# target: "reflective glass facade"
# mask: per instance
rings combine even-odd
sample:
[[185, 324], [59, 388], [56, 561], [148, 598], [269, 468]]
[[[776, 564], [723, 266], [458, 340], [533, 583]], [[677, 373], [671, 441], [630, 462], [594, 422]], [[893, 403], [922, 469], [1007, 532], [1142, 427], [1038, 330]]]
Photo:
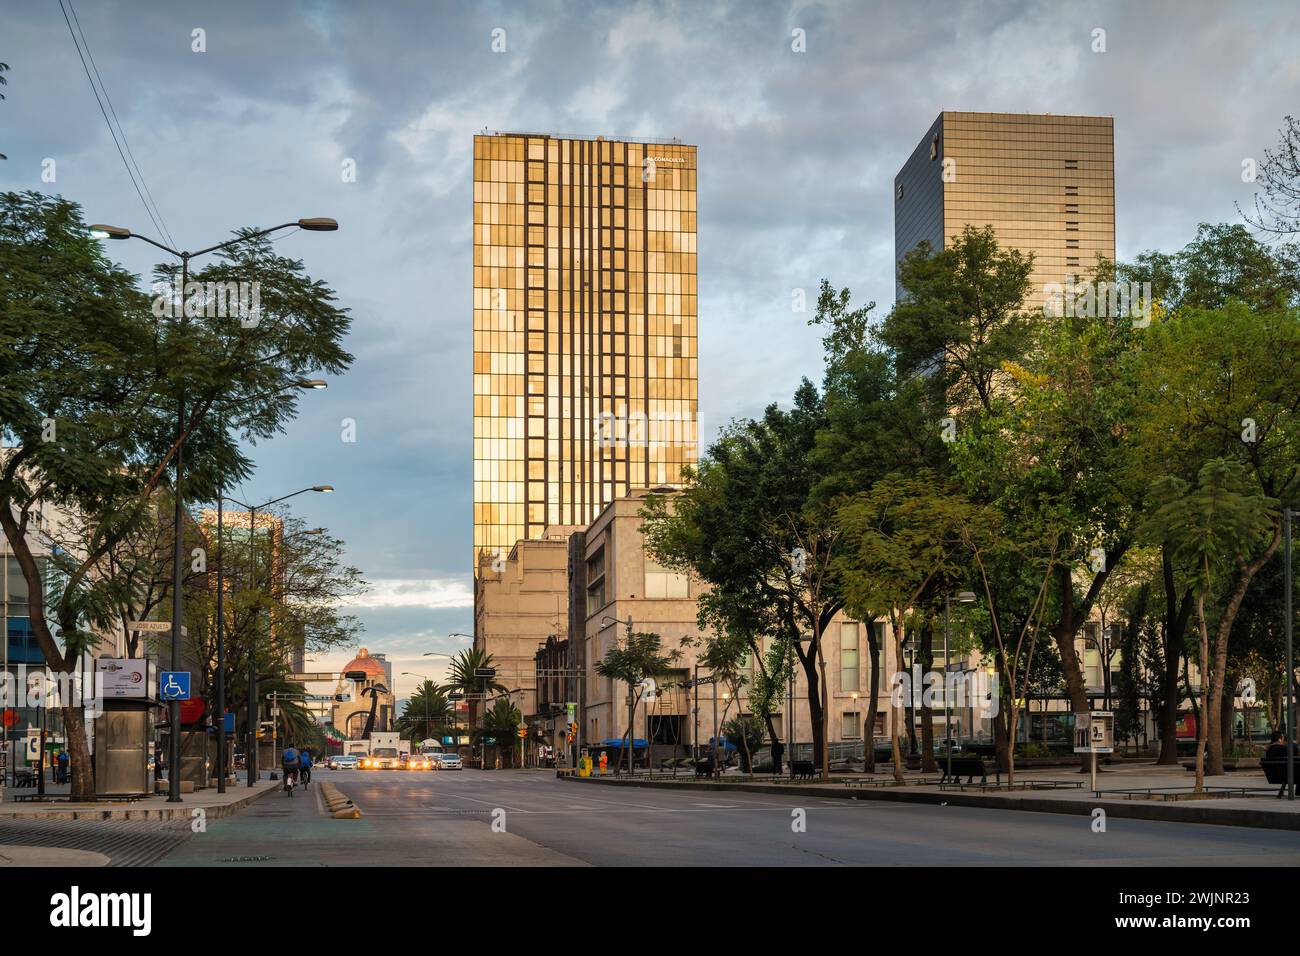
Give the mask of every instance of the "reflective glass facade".
[[1036, 255], [1029, 306], [1042, 305], [1045, 285], [1076, 276], [1081, 280], [1093, 272], [1098, 254], [1115, 259], [1114, 152], [1113, 119], [1105, 116], [948, 112], [939, 115], [895, 178], [896, 257], [900, 259], [923, 238], [938, 249], [969, 224], [979, 227], [992, 223], [1000, 243]]
[[682, 466], [696, 460], [697, 362], [696, 150], [693, 146], [501, 133], [474, 137], [473, 270], [474, 566], [482, 554], [504, 557], [519, 538], [537, 538], [548, 525], [586, 526], [608, 502], [634, 488], [679, 484]]

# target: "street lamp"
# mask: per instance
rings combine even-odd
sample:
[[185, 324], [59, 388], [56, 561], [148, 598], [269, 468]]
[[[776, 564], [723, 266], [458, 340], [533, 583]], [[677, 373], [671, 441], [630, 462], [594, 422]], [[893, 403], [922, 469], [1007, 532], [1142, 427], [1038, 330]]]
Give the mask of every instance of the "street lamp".
[[[227, 750], [224, 727], [225, 715], [225, 688], [224, 671], [225, 667], [224, 638], [224, 556], [223, 520], [224, 488], [219, 486], [217, 502], [217, 545], [218, 561], [217, 584], [217, 639], [216, 643], [217, 663], [217, 698], [216, 707], [219, 726], [217, 736], [218, 794], [226, 793], [226, 778]], [[327, 388], [327, 383], [322, 380], [299, 379], [292, 387], [317, 390]], [[324, 528], [317, 528], [303, 533], [312, 535], [324, 533]]]
[[1285, 618], [1284, 627], [1286, 650], [1286, 680], [1287, 694], [1286, 721], [1287, 785], [1288, 800], [1295, 800], [1295, 710], [1294, 691], [1295, 679], [1293, 645], [1293, 619], [1292, 522], [1293, 508], [1286, 506], [1283, 513], [1284, 537], [1284, 612]]
[[[255, 612], [250, 631], [248, 706], [248, 741], [246, 750], [247, 786], [252, 788], [258, 779], [257, 760], [257, 720], [259, 712], [255, 663], [256, 617]], [[256, 583], [256, 512], [308, 492], [331, 493], [335, 490], [332, 485], [314, 485], [258, 505], [250, 505], [229, 496], [221, 495], [218, 500], [228, 500], [247, 509], [249, 514], [250, 591]], [[220, 692], [224, 698], [224, 688]]]
[[[946, 774], [951, 779], [952, 753], [951, 724], [951, 701], [949, 697], [949, 683], [948, 676], [950, 665], [949, 636], [950, 632], [949, 616], [950, 612], [951, 596], [945, 593], [944, 644], [944, 704], [945, 726]], [[976, 595], [970, 591], [961, 591], [956, 596], [958, 603], [973, 603], [976, 599]]]
[[[424, 696], [425, 724], [424, 729], [427, 736], [429, 732], [430, 717], [428, 707], [429, 702], [427, 693]], [[410, 672], [401, 672], [403, 676], [413, 676], [421, 678], [427, 683], [432, 680], [426, 675]]]
[[[184, 450], [186, 432], [185, 395], [181, 386], [178, 396], [175, 456], [172, 637], [170, 666], [175, 670], [180, 659], [180, 642], [183, 613]], [[137, 238], [180, 259], [182, 267], [181, 297], [182, 301], [178, 322], [182, 330], [186, 325], [183, 301], [188, 280], [189, 262], [193, 258], [224, 249], [241, 242], [260, 238], [280, 229], [295, 226], [308, 231], [336, 231], [339, 225], [332, 218], [305, 218], [248, 234], [193, 252], [176, 250], [146, 236], [133, 234], [128, 228], [102, 224], [90, 225], [92, 236], [117, 240]], [[180, 802], [180, 766], [179, 699], [169, 702], [169, 726], [171, 730], [171, 745], [168, 802]], [[256, 708], [256, 701], [252, 700], [249, 707]]]

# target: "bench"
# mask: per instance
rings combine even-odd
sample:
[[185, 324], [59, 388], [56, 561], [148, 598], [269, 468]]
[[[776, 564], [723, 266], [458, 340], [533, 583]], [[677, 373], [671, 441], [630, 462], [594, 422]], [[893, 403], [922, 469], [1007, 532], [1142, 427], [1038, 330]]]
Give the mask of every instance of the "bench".
[[943, 775], [940, 780], [940, 786], [953, 785], [962, 786], [961, 780], [963, 776], [967, 777], [966, 785], [972, 785], [974, 775], [979, 775], [981, 779], [981, 786], [986, 785], [988, 773], [995, 768], [985, 763], [982, 758], [973, 756], [965, 756], [961, 757], [953, 756], [950, 762], [946, 757], [938, 761]]
[[12, 771], [14, 783], [15, 788], [31, 787], [35, 787], [37, 782], [35, 770], [30, 768], [16, 768]]
[[791, 760], [790, 765], [791, 771], [790, 775], [792, 779], [801, 779], [812, 780], [815, 775], [815, 769], [813, 761], [807, 760]]
[[[1287, 784], [1287, 768], [1288, 760], [1284, 758], [1274, 758], [1272, 759], [1261, 759], [1260, 766], [1264, 771], [1267, 783], [1280, 785], [1276, 796], [1280, 799], [1285, 795]], [[1300, 779], [1300, 755], [1296, 755], [1295, 762], [1297, 766], [1296, 776]]]
[[701, 759], [694, 762], [695, 777], [697, 778], [706, 776], [711, 777], [717, 775], [717, 768], [714, 759], [710, 758]]

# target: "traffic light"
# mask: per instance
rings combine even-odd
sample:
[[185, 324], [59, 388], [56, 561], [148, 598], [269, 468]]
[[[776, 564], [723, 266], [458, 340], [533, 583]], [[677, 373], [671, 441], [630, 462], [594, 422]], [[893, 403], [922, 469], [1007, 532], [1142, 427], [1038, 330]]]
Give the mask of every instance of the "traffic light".
[[527, 730], [522, 728], [517, 731], [518, 738], [522, 739], [526, 738], [527, 734]]
[[569, 731], [570, 739], [577, 734], [578, 730], [578, 726], [576, 721], [569, 724]]

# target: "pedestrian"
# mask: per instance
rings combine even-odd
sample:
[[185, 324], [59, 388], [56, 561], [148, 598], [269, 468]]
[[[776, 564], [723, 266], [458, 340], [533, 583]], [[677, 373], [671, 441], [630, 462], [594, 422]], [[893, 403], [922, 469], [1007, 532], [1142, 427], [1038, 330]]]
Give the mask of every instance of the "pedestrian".
[[69, 779], [69, 770], [70, 760], [68, 752], [65, 748], [59, 752], [56, 758], [58, 770], [58, 783], [67, 783]]
[[608, 759], [607, 751], [601, 750], [599, 759], [600, 773], [602, 776], [606, 774]]
[[782, 775], [784, 751], [784, 745], [778, 740], [773, 744], [772, 749], [773, 773], [777, 775]]
[[1270, 737], [1270, 743], [1265, 752], [1264, 759], [1269, 760], [1282, 760], [1288, 756], [1288, 752], [1297, 752], [1296, 745], [1288, 743], [1284, 734], [1279, 731], [1274, 731]]

